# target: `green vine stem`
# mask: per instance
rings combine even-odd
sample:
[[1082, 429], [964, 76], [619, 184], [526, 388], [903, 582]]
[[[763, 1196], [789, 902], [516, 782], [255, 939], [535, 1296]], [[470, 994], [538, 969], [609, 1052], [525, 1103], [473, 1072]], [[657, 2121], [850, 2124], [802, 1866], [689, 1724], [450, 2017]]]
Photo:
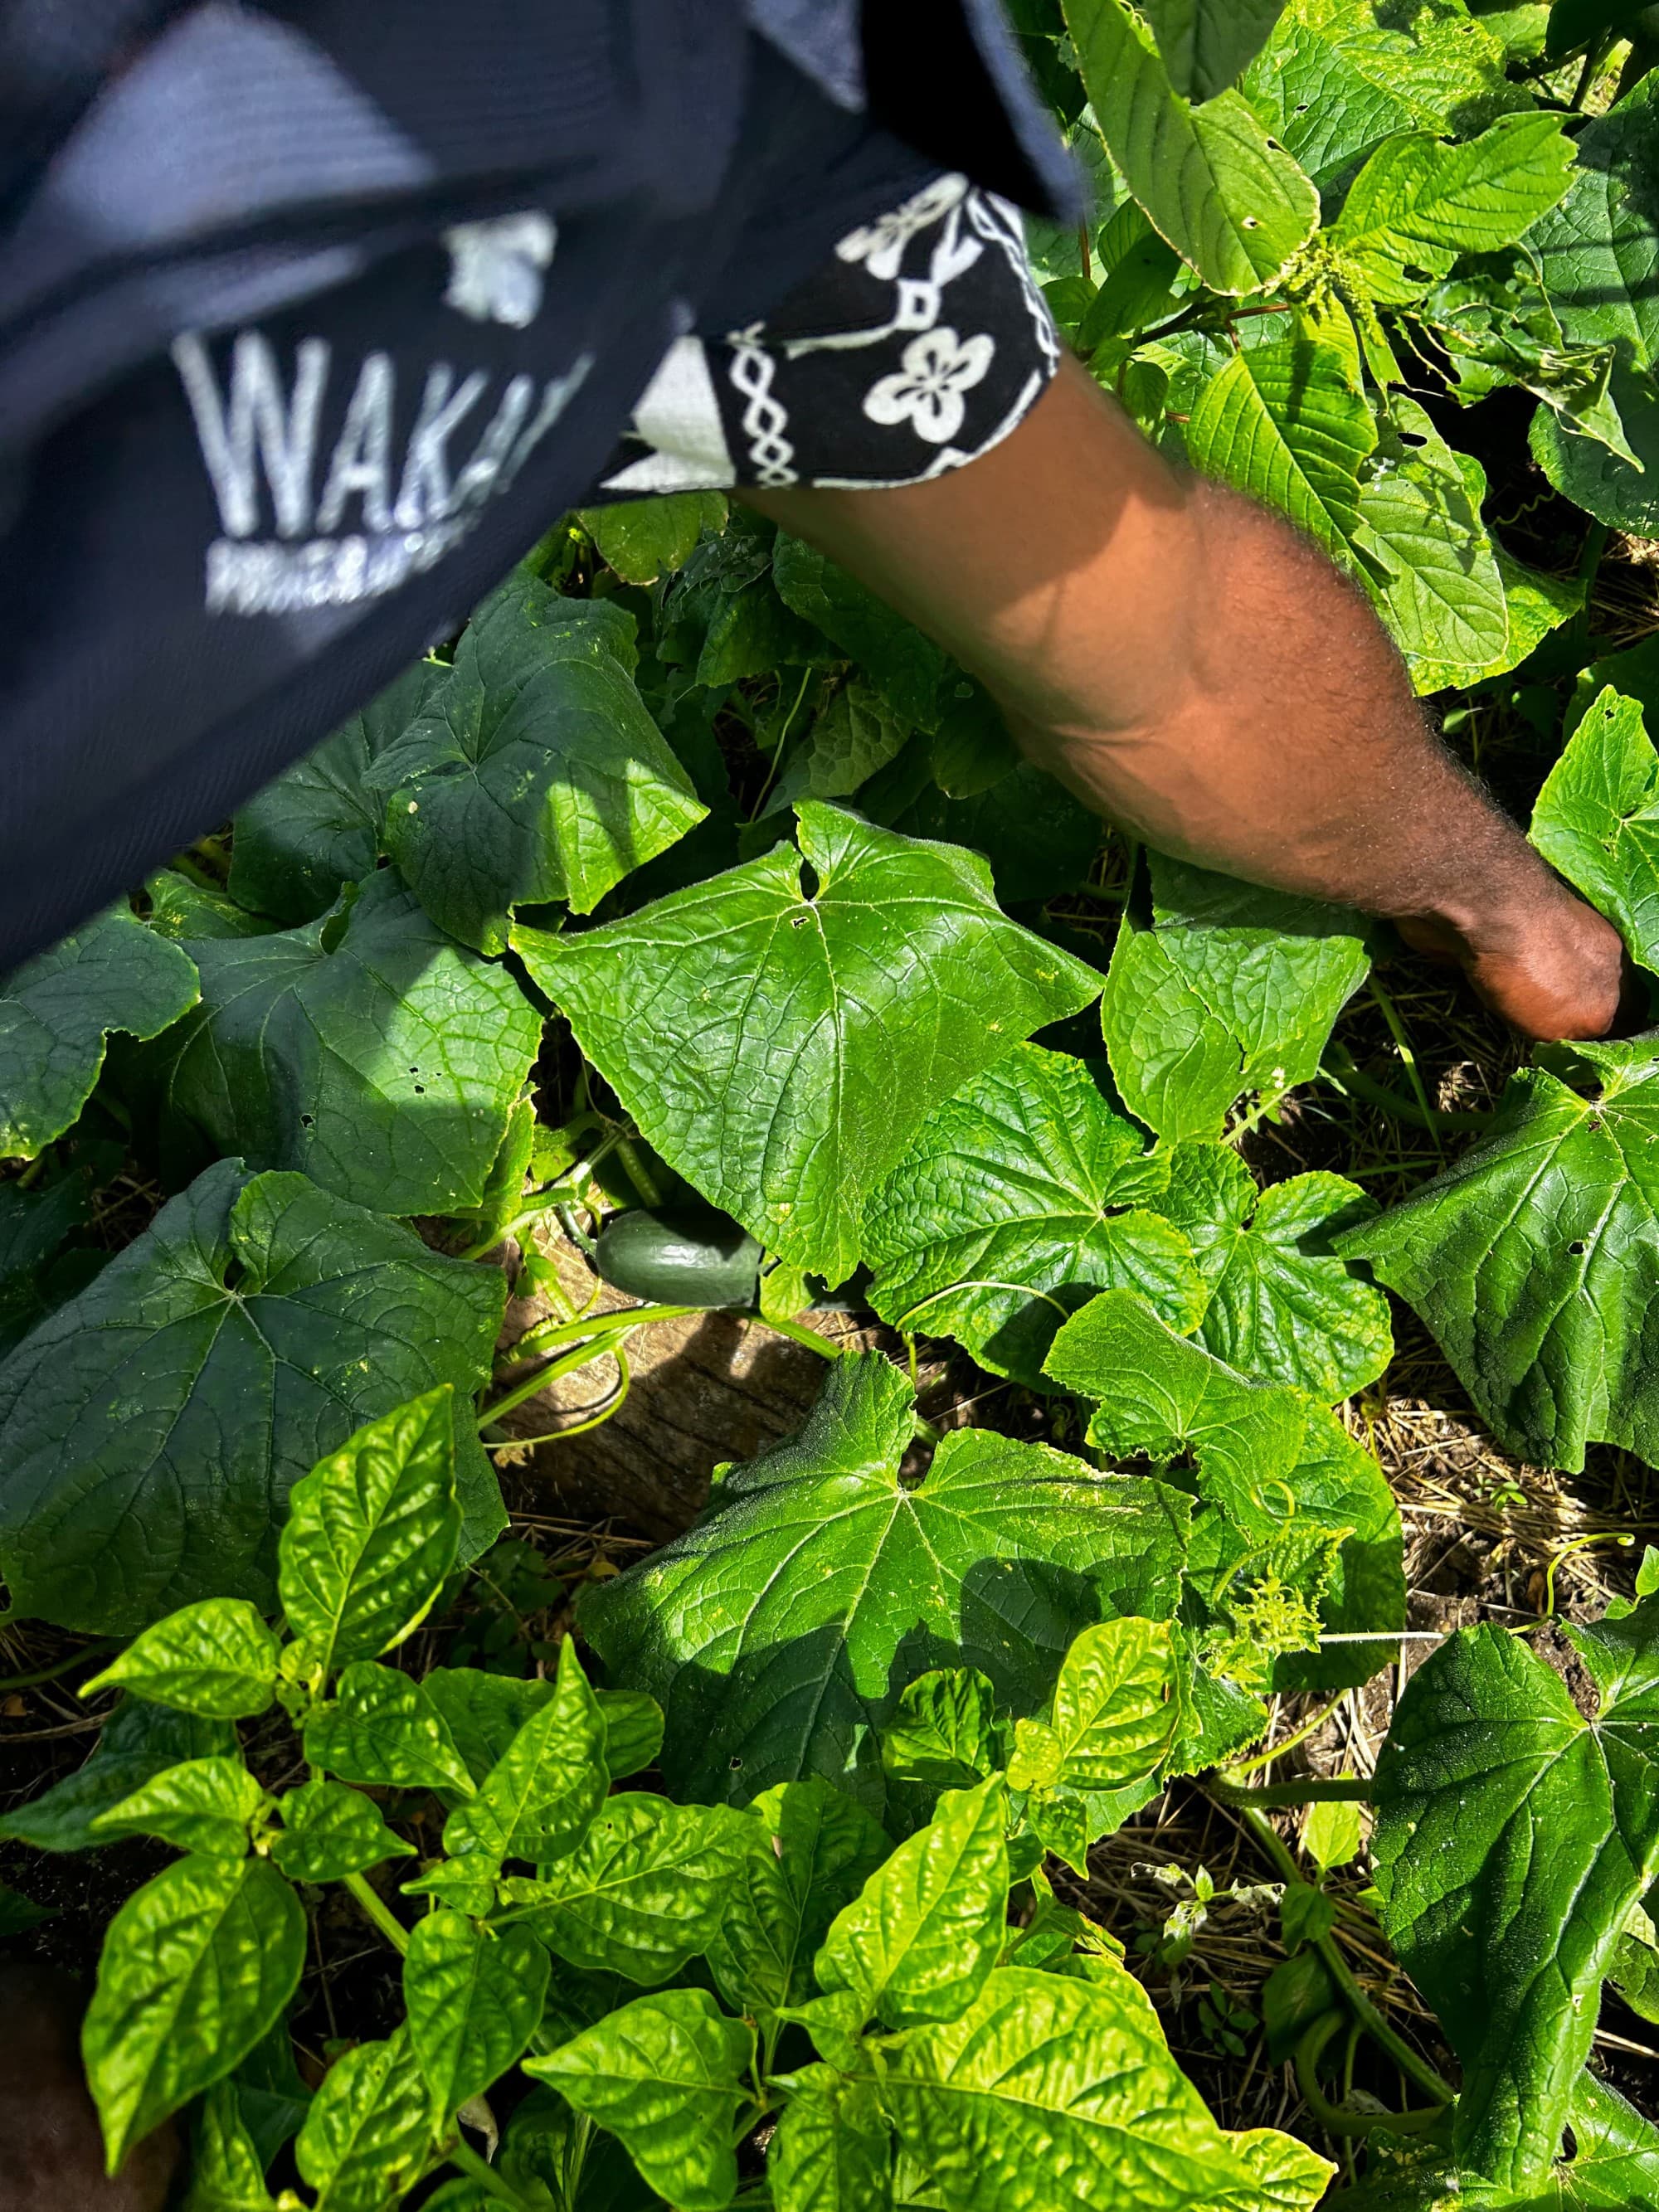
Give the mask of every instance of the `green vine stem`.
[[1205, 1785], [1223, 1802], [1237, 1808], [1278, 1808], [1321, 1802], [1370, 1802], [1373, 1785], [1369, 1778], [1306, 1778], [1302, 1780], [1252, 1789], [1240, 1787], [1229, 1781], [1218, 1770]]
[[1287, 1737], [1246, 1760], [1230, 1763], [1226, 1768], [1219, 1771], [1224, 1780], [1234, 1785], [1241, 1784], [1246, 1776], [1269, 1765], [1282, 1756], [1311, 1738], [1339, 1711], [1353, 1692], [1345, 1689], [1328, 1705], [1321, 1709]]
[[1317, 2062], [1336, 2033], [1345, 2026], [1347, 2015], [1334, 2008], [1316, 2019], [1299, 2039], [1291, 2057], [1299, 2091], [1313, 2118], [1331, 2135], [1344, 2138], [1364, 2137], [1380, 2127], [1399, 2133], [1415, 2133], [1428, 2130], [1441, 2121], [1446, 2107], [1439, 2103], [1401, 2112], [1364, 2112], [1331, 2101], [1321, 2088], [1316, 2075]]
[[[1392, 2058], [1401, 2071], [1439, 2106], [1453, 2102], [1455, 2093], [1437, 2072], [1407, 2044], [1387, 2021], [1363, 1990], [1331, 1935], [1316, 1939], [1313, 1947], [1356, 2018], [1379, 2046]], [[1302, 1881], [1297, 1863], [1264, 1813], [1253, 1804], [1230, 1807], [1286, 1881]]]
[[1371, 1105], [1392, 1117], [1431, 1132], [1474, 1130], [1490, 1127], [1493, 1115], [1480, 1111], [1444, 1112], [1425, 1108], [1364, 1073], [1344, 1048], [1334, 1041], [1328, 1045], [1317, 1073], [1320, 1078], [1339, 1091]]
[[447, 2160], [474, 2182], [484, 2193], [494, 2200], [513, 2209], [513, 2212], [532, 2212], [527, 2201], [505, 2182], [477, 2152], [464, 2142], [459, 2142], [446, 2153]]
[[1367, 991], [1384, 1018], [1410, 1082], [1413, 1095], [1420, 1111], [1424, 1126], [1427, 1128], [1443, 1162], [1444, 1155], [1440, 1141], [1440, 1118], [1437, 1109], [1431, 1105], [1413, 1047], [1392, 998], [1373, 974], [1367, 980]]
[[119, 1648], [122, 1638], [105, 1638], [84, 1645], [76, 1650], [43, 1668], [5, 1677], [0, 1677], [0, 1692], [15, 1691], [55, 1680], [80, 1665]]
[[343, 1877], [343, 1885], [364, 1914], [401, 1955], [406, 1955], [409, 1945], [408, 1933], [361, 1873], [353, 1873]]
[[801, 1345], [832, 1363], [842, 1357], [842, 1348], [799, 1322], [768, 1316], [757, 1309], [730, 1309], [742, 1318], [754, 1322]]

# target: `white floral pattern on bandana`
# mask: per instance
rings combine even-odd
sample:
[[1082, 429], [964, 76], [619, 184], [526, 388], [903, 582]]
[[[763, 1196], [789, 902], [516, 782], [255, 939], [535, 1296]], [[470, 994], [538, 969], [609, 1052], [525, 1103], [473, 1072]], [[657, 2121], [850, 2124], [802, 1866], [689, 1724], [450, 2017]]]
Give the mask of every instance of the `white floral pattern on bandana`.
[[604, 477], [596, 496], [626, 498], [649, 492], [738, 486], [889, 486], [924, 480], [971, 461], [1014, 429], [1038, 399], [1057, 367], [1060, 348], [1047, 307], [1029, 271], [1020, 216], [1009, 204], [949, 173], [842, 238], [823, 265], [764, 319], [716, 336], [686, 334], [671, 349], [638, 406], [631, 434]]

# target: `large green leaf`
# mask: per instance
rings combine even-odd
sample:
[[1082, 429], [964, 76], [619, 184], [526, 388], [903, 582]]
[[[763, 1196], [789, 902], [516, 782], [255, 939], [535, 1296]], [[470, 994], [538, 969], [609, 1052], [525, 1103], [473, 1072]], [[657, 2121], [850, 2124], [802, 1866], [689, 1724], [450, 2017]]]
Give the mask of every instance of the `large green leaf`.
[[551, 1961], [540, 1943], [524, 1928], [487, 1930], [458, 1912], [442, 1909], [423, 1915], [410, 1934], [402, 1975], [409, 2035], [416, 2061], [431, 2092], [434, 2130], [441, 2130], [458, 2109], [506, 2073], [522, 2055], [541, 2016]]
[[1164, 1194], [1152, 1202], [1186, 1235], [1209, 1297], [1196, 1333], [1207, 1349], [1237, 1370], [1295, 1386], [1328, 1402], [1349, 1395], [1382, 1373], [1392, 1353], [1392, 1337], [1386, 1299], [1332, 1250], [1332, 1237], [1376, 1213], [1376, 1203], [1357, 1186], [1332, 1173], [1299, 1175], [1261, 1192], [1237, 1152], [1218, 1145], [1182, 1145], [1168, 1152], [1169, 1183]]
[[1135, 1289], [1180, 1332], [1195, 1325], [1206, 1296], [1184, 1237], [1162, 1219], [1168, 1156], [1146, 1151], [1143, 1133], [1109, 1108], [1084, 1064], [1025, 1044], [978, 1075], [930, 1115], [897, 1167], [873, 1194], [864, 1213], [862, 1246], [876, 1273], [870, 1301], [889, 1324], [927, 1335], [956, 1335], [983, 1365], [1042, 1389], [1042, 1361], [1060, 1321], [1101, 1289]]
[[1408, 1301], [1429, 1326], [1484, 1419], [1509, 1451], [1546, 1466], [1578, 1471], [1589, 1441], [1619, 1443], [1651, 1463], [1659, 1455], [1659, 1036], [1573, 1049], [1603, 1087], [1587, 1097], [1542, 1066], [1522, 1070], [1510, 1079], [1492, 1135], [1401, 1205], [1337, 1238], [1343, 1256], [1367, 1260], [1378, 1279]]
[[118, 2167], [129, 2148], [172, 2112], [234, 2069], [283, 2013], [298, 1984], [307, 1942], [307, 1923], [298, 1899], [273, 1866], [263, 1859], [191, 1856], [173, 1863], [127, 1899], [109, 1925], [82, 2036], [88, 2082], [99, 2108], [111, 2169]]
[[231, 1724], [174, 1711], [128, 1696], [123, 1698], [103, 1726], [93, 1752], [78, 1771], [0, 1820], [0, 1838], [26, 1843], [46, 1851], [73, 1851], [112, 1839], [95, 1826], [107, 1811], [154, 1777], [188, 1759], [234, 1754], [239, 1746]]
[[278, 1548], [278, 1595], [291, 1636], [303, 1643], [306, 1658], [328, 1674], [353, 1660], [375, 1657], [403, 1640], [428, 1612], [454, 1559], [461, 1531], [461, 1510], [455, 1496], [453, 1391], [447, 1383], [366, 1425], [294, 1486]]
[[811, 1962], [836, 1915], [892, 1850], [889, 1839], [861, 1805], [813, 1776], [765, 1790], [747, 1809], [745, 1817], [756, 1825], [762, 1846], [745, 1854], [730, 1888], [722, 1923], [707, 1948], [717, 1987], [735, 2010], [776, 2012], [806, 2001], [814, 1991]]
[[947, 1435], [920, 1485], [899, 1480], [915, 1419], [908, 1382], [878, 1355], [842, 1358], [803, 1430], [762, 1457], [727, 1473], [708, 1510], [692, 1529], [634, 1570], [586, 1593], [581, 1616], [588, 1636], [612, 1670], [657, 1698], [666, 1715], [663, 1771], [680, 1794], [745, 1801], [774, 1783], [816, 1772], [839, 1782], [878, 1813], [885, 1795], [875, 1730], [911, 1676], [940, 1662], [978, 1666], [1007, 1700], [1030, 1711], [1047, 1696], [1059, 1658], [1080, 1626], [1115, 1613], [1167, 1615], [1173, 1607], [1187, 1504], [1158, 1483], [1106, 1476], [1064, 1455], [970, 1429]]
[[[410, 1231], [329, 1196], [300, 1175], [246, 1176], [228, 1160], [208, 1170], [0, 1366], [0, 1557], [17, 1610], [91, 1631], [133, 1632], [173, 1607], [207, 1595], [244, 1595], [268, 1609], [275, 1603], [276, 1518], [293, 1482], [364, 1421], [445, 1381], [470, 1399], [488, 1373], [504, 1296], [499, 1275], [432, 1254]], [[469, 1432], [459, 1452], [457, 1474], [466, 1516], [466, 1557], [474, 1556], [502, 1525], [499, 1494], [482, 1449]]]
[[1504, 116], [1474, 140], [1447, 145], [1425, 132], [1393, 137], [1371, 155], [1349, 191], [1330, 238], [1338, 251], [1355, 258], [1371, 297], [1382, 302], [1406, 302], [1419, 296], [1431, 279], [1447, 274], [1459, 252], [1491, 252], [1511, 245], [1559, 202], [1566, 191], [1575, 155], [1559, 115], [1536, 112]]
[[159, 1034], [194, 1005], [199, 994], [196, 965], [185, 951], [148, 930], [123, 908], [101, 915], [0, 981], [0, 1157], [34, 1158], [76, 1121], [98, 1079], [111, 1031], [147, 1039]]
[[1154, 854], [1151, 860], [1154, 926], [1147, 930], [1124, 924], [1115, 947], [1102, 1006], [1105, 1041], [1115, 1080], [1127, 1107], [1161, 1135], [1172, 1139], [1216, 1138], [1232, 1101], [1247, 1090], [1273, 1097], [1313, 1076], [1336, 1015], [1367, 974], [1368, 957], [1358, 919], [1321, 902], [1261, 890]]
[[1553, 1668], [1506, 1632], [1487, 1626], [1459, 1632], [1419, 1669], [1397, 1709], [1375, 1779], [1377, 1821], [1371, 1847], [1387, 1930], [1402, 1963], [1435, 2010], [1464, 2068], [1455, 2142], [1464, 2166], [1518, 2191], [1543, 2180], [1559, 2154], [1574, 2088], [1592, 2049], [1599, 1990], [1626, 1915], [1659, 1872], [1659, 1602], [1649, 1599], [1623, 1620], [1566, 1632], [1571, 1648]]
[[816, 1978], [825, 1992], [852, 1991], [867, 2017], [896, 2029], [957, 2017], [980, 1992], [1007, 1938], [1006, 1789], [1001, 1775], [993, 1775], [979, 1785], [941, 1796], [932, 1822], [897, 1848], [836, 1917], [815, 1960]]
[[70, 1174], [39, 1190], [21, 1189], [15, 1181], [0, 1186], [0, 1359], [27, 1335], [33, 1326], [88, 1279], [77, 1272], [84, 1263], [94, 1273], [103, 1255], [79, 1253], [57, 1260], [64, 1238], [85, 1218], [89, 1197], [83, 1178]]
[[1300, 2184], [1271, 2197], [1259, 2182], [1261, 2158], [1259, 2136], [1231, 2137], [1219, 2130], [1172, 2057], [1150, 2001], [1125, 1969], [1103, 1959], [1098, 1979], [1082, 1980], [1018, 1967], [999, 1968], [960, 2020], [915, 2032], [890, 2051], [877, 2090], [900, 2136], [950, 2212], [1008, 2212], [1008, 2207], [1089, 2207], [1095, 2212], [1312, 2212], [1334, 2169], [1280, 2137]]
[[202, 974], [200, 1006], [141, 1057], [141, 1079], [162, 1121], [162, 1146], [188, 1166], [215, 1152], [240, 1155], [254, 1166], [302, 1169], [329, 1190], [382, 1212], [410, 1214], [477, 1206], [539, 1040], [540, 1021], [508, 974], [452, 942], [424, 914], [413, 895], [389, 869], [373, 875], [325, 919], [299, 929], [252, 938], [192, 941], [188, 949]]
[[1176, 90], [1188, 99], [1204, 102], [1232, 84], [1271, 33], [1285, 0], [1148, 0], [1144, 11], [1153, 27], [1160, 53]]
[[185, 1761], [155, 1775], [112, 1807], [94, 1824], [100, 1837], [137, 1832], [159, 1838], [181, 1850], [240, 1860], [247, 1855], [252, 1822], [272, 1803], [239, 1757], [218, 1755]]
[[[783, 1258], [840, 1283], [856, 1262], [860, 1206], [933, 1107], [1039, 1026], [1079, 1011], [1100, 988], [1095, 972], [1007, 921], [996, 906], [986, 864], [963, 851], [902, 838], [816, 801], [799, 808], [800, 855], [787, 846], [604, 927], [574, 936], [520, 929], [514, 940], [534, 978], [566, 1012], [583, 1048], [667, 1161]], [[801, 884], [803, 856], [817, 878], [810, 896]]]
[[1480, 512], [1486, 481], [1476, 462], [1451, 450], [1421, 407], [1401, 394], [1391, 400], [1392, 422], [1382, 426], [1374, 471], [1362, 491], [1356, 545], [1384, 574], [1371, 585], [1380, 611], [1407, 659], [1431, 659], [1462, 683], [1473, 683], [1506, 650], [1510, 626], [1502, 577]]
[[606, 563], [626, 582], [641, 586], [682, 568], [706, 528], [717, 533], [724, 528], [728, 507], [724, 495], [715, 489], [663, 495], [578, 511], [578, 518]]
[[246, 1600], [214, 1599], [181, 1608], [143, 1632], [106, 1668], [82, 1686], [82, 1697], [112, 1686], [124, 1686], [143, 1698], [212, 1718], [228, 1720], [253, 1717], [265, 1711], [275, 1698], [280, 1644], [257, 1608]]
[[586, 1832], [610, 1785], [605, 1759], [605, 1722], [568, 1638], [560, 1647], [555, 1694], [526, 1717], [470, 1801], [452, 1814], [445, 1829], [445, 1848], [453, 1857], [474, 1853], [498, 1861], [509, 1857], [551, 1862], [574, 1849]]
[[432, 691], [448, 679], [446, 668], [424, 660], [409, 670], [309, 755], [260, 792], [234, 817], [228, 890], [242, 907], [292, 927], [315, 920], [333, 906], [343, 884], [365, 879], [373, 872], [381, 845], [384, 800], [365, 787], [364, 777], [374, 759], [416, 719]]
[[1372, 411], [1338, 349], [1301, 335], [1239, 351], [1206, 386], [1183, 430], [1187, 449], [1194, 465], [1277, 510], [1337, 557], [1346, 559], [1360, 516], [1360, 470], [1377, 441]]
[[746, 1860], [764, 1846], [754, 1824], [728, 1807], [677, 1806], [647, 1792], [633, 1790], [609, 1800], [574, 1850], [531, 1880], [510, 1879], [503, 1887], [508, 1902], [532, 1907], [529, 1925], [560, 1957], [594, 1972], [614, 1972], [647, 1987], [667, 1980], [709, 1947], [733, 1894], [744, 1883]]
[[1515, 561], [1494, 541], [1493, 550], [1503, 586], [1507, 617], [1507, 635], [1504, 650], [1471, 677], [1468, 664], [1443, 662], [1424, 655], [1410, 655], [1407, 659], [1414, 690], [1420, 696], [1451, 687], [1486, 681], [1519, 665], [1552, 631], [1572, 618], [1584, 606], [1585, 586], [1582, 579], [1564, 578], [1528, 568]]
[[410, 725], [370, 763], [365, 781], [385, 797], [387, 848], [434, 921], [456, 938], [489, 954], [504, 951], [514, 907], [562, 899], [585, 914], [625, 874], [666, 848], [707, 814], [684, 770], [652, 720], [635, 685], [630, 664], [615, 651], [616, 607], [526, 589], [496, 595], [465, 632], [452, 673]]
[[684, 2212], [722, 2212], [735, 2193], [738, 2177], [732, 2136], [755, 2042], [750, 2027], [723, 2016], [707, 1991], [687, 1990], [641, 1996], [568, 2042], [551, 2056], [527, 2060], [525, 2071], [554, 2084], [576, 2109], [619, 2136], [645, 2181]]
[[1634, 959], [1659, 972], [1659, 756], [1646, 732], [1642, 707], [1608, 686], [1589, 705], [1543, 786], [1534, 811], [1530, 838], [1547, 860], [1618, 926]]
[[1320, 0], [1290, 0], [1265, 47], [1245, 73], [1240, 88], [1261, 124], [1322, 191], [1389, 137], [1425, 123], [1439, 124], [1440, 113], [1422, 113], [1400, 80], [1401, 60], [1411, 51], [1404, 34], [1376, 25], [1369, 9], [1322, 5]]
[[1290, 155], [1270, 143], [1244, 98], [1226, 91], [1196, 109], [1176, 91], [1149, 36], [1121, 0], [1066, 0], [1065, 10], [1096, 118], [1113, 159], [1154, 227], [1213, 291], [1236, 295], [1255, 293], [1273, 283], [1311, 234], [1318, 221], [1319, 195]]
[[313, 2098], [296, 2140], [295, 2154], [301, 2176], [317, 2191], [315, 2212], [383, 2212], [399, 2201], [422, 2169], [433, 2139], [428, 2094], [406, 2028], [387, 2041], [363, 2043], [336, 2061]]

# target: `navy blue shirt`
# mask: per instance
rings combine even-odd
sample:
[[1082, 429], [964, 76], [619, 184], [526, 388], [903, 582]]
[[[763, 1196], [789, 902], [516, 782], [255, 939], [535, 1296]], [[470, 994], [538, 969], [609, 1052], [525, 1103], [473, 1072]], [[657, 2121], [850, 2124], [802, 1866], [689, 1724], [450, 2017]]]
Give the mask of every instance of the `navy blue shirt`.
[[49, 943], [214, 823], [366, 701], [460, 617], [599, 477], [651, 374], [677, 338], [762, 318], [855, 225], [903, 201], [946, 165], [1031, 207], [1064, 210], [1071, 180], [990, 0], [923, 0], [860, 13], [848, 0], [401, 0], [389, 10], [349, 0], [183, 6], [161, 0], [18, 0], [0, 30], [0, 587], [9, 648], [0, 726], [0, 972]]

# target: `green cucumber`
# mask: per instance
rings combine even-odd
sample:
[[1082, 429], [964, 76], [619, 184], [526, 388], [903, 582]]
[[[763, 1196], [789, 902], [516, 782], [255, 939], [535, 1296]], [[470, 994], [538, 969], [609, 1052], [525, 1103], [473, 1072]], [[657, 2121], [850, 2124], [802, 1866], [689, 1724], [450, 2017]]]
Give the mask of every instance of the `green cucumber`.
[[602, 1279], [617, 1288], [647, 1301], [709, 1308], [752, 1306], [757, 1299], [762, 1247], [730, 1217], [708, 1207], [681, 1206], [632, 1210], [611, 1217], [593, 1246], [592, 1264]]

